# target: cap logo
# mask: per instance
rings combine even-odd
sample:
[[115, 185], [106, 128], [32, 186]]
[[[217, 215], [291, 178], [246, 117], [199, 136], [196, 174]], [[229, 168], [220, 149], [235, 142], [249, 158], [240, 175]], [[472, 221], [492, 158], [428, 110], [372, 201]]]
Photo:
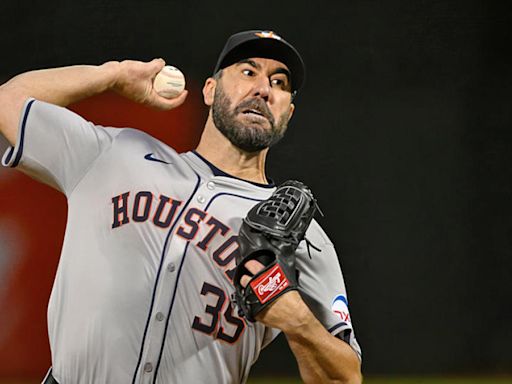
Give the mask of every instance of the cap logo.
[[278, 40], [279, 40], [283, 39], [278, 35], [272, 31], [263, 31], [255, 33], [255, 35], [261, 38], [270, 38]]

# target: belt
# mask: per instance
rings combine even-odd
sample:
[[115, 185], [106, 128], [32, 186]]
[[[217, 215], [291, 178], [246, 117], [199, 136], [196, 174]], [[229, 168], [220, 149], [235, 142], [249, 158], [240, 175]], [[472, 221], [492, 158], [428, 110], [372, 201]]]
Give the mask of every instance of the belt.
[[47, 374], [42, 383], [43, 384], [59, 384], [55, 379], [52, 374], [52, 369], [50, 368]]

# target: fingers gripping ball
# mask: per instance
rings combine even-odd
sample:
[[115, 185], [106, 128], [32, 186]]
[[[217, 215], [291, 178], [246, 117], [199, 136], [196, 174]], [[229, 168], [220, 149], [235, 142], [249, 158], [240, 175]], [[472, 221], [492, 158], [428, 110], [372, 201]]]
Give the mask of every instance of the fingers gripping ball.
[[[255, 316], [285, 292], [298, 289], [295, 251], [302, 240], [317, 208], [317, 204], [309, 188], [300, 182], [291, 180], [280, 185], [268, 200], [263, 201], [254, 206], [248, 213], [242, 224], [238, 238], [239, 251], [236, 261], [237, 265], [234, 276], [235, 294], [235, 299], [239, 308], [239, 314], [254, 322]], [[246, 267], [246, 263], [255, 259], [266, 267], [254, 276]], [[244, 275], [253, 276], [245, 287], [241, 285], [241, 280]]]
[[153, 87], [157, 94], [165, 98], [174, 98], [178, 96], [184, 90], [185, 86], [185, 79], [183, 74], [178, 68], [171, 66], [167, 65], [157, 74], [153, 82]]

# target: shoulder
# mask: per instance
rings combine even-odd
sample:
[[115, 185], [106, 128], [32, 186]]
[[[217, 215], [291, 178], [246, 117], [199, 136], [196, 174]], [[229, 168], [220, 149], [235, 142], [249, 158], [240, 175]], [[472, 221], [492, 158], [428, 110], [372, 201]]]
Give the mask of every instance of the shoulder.
[[299, 245], [297, 251], [297, 255], [299, 263], [303, 263], [310, 266], [313, 264], [318, 271], [323, 271], [336, 270], [340, 268], [340, 262], [334, 244], [320, 225], [316, 220], [313, 220], [305, 235], [305, 239]]
[[314, 244], [318, 244], [334, 246], [332, 242], [326, 233], [317, 221], [313, 219], [306, 233], [306, 238]]
[[137, 142], [155, 143], [159, 143], [163, 144], [161, 141], [146, 133], [138, 129], [132, 128], [116, 128], [104, 127], [107, 129], [113, 129], [118, 131], [118, 140], [121, 141], [128, 142], [132, 141]]
[[145, 132], [134, 128], [104, 128], [108, 130], [116, 130], [115, 143], [115, 147], [124, 151], [134, 151], [145, 155], [154, 154], [152, 155], [158, 154], [169, 157], [177, 157], [178, 155], [175, 149], [169, 145], [150, 135]]

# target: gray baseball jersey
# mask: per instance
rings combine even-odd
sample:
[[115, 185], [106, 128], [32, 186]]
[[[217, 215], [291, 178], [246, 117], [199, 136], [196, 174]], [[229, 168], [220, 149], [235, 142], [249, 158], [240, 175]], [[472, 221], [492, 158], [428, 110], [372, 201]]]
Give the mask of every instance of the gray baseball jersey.
[[[258, 323], [249, 323], [239, 316], [230, 299], [237, 247], [236, 238], [242, 219], [253, 205], [270, 196], [275, 188], [244, 181], [224, 174], [194, 152], [179, 154], [167, 145], [136, 129], [97, 127], [67, 109], [31, 99], [26, 102], [22, 113], [16, 146], [7, 150], [2, 160], [4, 166], [15, 167], [63, 192], [68, 200], [68, 218], [61, 256], [48, 308], [48, 322], [54, 377], [62, 383], [244, 383], [260, 352], [280, 332]], [[357, 353], [361, 353], [351, 325], [343, 277], [333, 245], [317, 223], [313, 221], [305, 236], [319, 249], [308, 248], [304, 242], [298, 248], [298, 265], [302, 296], [327, 330], [348, 342]]]

